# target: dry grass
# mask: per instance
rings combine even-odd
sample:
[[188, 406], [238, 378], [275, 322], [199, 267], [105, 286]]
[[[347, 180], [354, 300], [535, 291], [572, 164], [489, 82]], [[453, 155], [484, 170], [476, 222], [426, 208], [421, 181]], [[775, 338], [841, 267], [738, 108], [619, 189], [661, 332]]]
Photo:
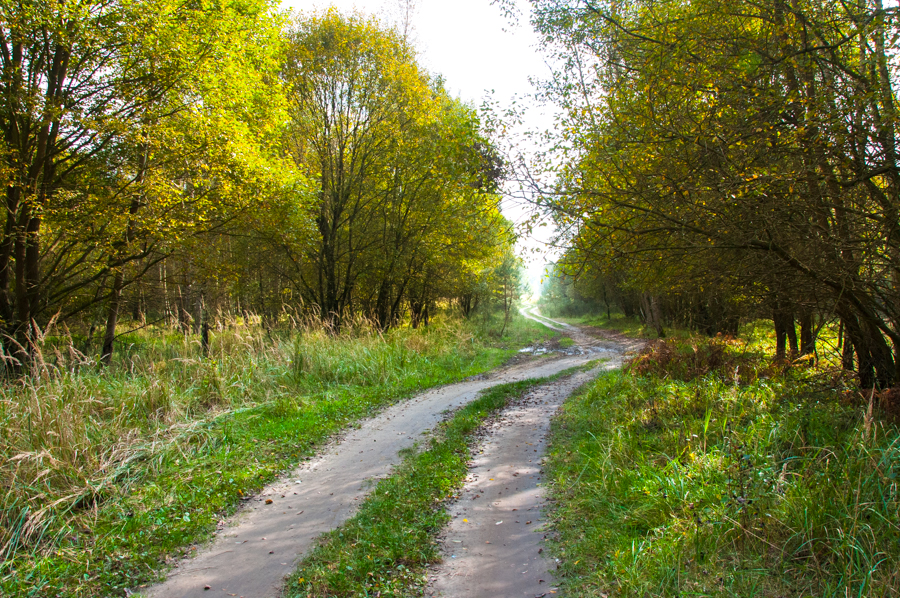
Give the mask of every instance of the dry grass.
[[380, 332], [364, 320], [356, 320], [337, 333], [325, 330], [313, 321], [293, 321], [290, 329], [275, 334], [262, 328], [257, 321], [232, 318], [214, 332], [209, 354], [203, 356], [197, 338], [167, 329], [150, 330], [123, 338], [112, 367], [101, 369], [95, 360], [79, 352], [70, 336], [44, 337], [37, 342], [29, 374], [0, 384], [0, 586], [28, 588], [21, 571], [64, 553], [61, 547], [83, 545], [106, 504], [120, 500], [183, 456], [186, 462], [205, 443], [221, 442], [220, 424], [258, 406], [283, 406], [292, 413], [311, 401], [326, 401], [350, 388], [373, 389], [360, 392], [360, 401], [384, 400], [467, 371], [490, 352], [471, 329], [438, 321], [427, 329]]

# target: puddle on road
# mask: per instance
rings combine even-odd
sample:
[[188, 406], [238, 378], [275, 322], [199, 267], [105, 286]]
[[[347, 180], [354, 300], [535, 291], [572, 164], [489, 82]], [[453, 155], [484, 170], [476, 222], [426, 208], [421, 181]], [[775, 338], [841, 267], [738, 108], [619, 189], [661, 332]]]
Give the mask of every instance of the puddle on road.
[[537, 356], [549, 354], [553, 353], [568, 356], [581, 355], [597, 353], [617, 353], [617, 350], [604, 347], [586, 346], [575, 346], [564, 348], [549, 348], [538, 345], [522, 348], [517, 353]]
[[544, 347], [538, 346], [533, 347], [525, 347], [517, 352], [522, 353], [533, 355], [542, 355], [551, 352], [550, 350]]

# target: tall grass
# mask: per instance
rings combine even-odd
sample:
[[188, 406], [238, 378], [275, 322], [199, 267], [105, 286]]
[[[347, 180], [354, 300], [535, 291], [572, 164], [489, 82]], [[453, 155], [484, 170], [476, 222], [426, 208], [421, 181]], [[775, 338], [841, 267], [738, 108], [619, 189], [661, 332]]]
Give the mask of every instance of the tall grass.
[[[772, 369], [764, 361], [753, 366], [737, 346], [719, 346], [694, 352], [690, 346], [659, 352], [660, 363], [636, 362], [632, 370], [605, 375], [586, 393], [569, 402], [555, 425], [549, 465], [556, 495], [557, 551], [568, 593], [581, 596], [899, 596], [900, 588], [900, 430], [882, 417], [874, 401], [852, 399], [831, 375], [811, 369]], [[711, 355], [721, 363], [714, 367], [695, 363], [697, 355]], [[733, 375], [735, 363], [755, 373], [745, 377]]]
[[1, 385], [0, 395], [0, 595], [107, 595], [153, 577], [155, 569], [186, 542], [208, 535], [220, 513], [234, 508], [241, 496], [254, 491], [349, 422], [418, 389], [464, 377], [497, 365], [509, 352], [496, 349], [481, 339], [473, 327], [440, 319], [420, 330], [400, 329], [383, 334], [360, 319], [335, 334], [309, 322], [295, 323], [294, 329], [273, 335], [254, 323], [235, 319], [214, 334], [207, 356], [193, 337], [164, 329], [126, 336], [111, 368], [101, 369], [66, 339], [46, 339], [39, 348], [31, 374]]

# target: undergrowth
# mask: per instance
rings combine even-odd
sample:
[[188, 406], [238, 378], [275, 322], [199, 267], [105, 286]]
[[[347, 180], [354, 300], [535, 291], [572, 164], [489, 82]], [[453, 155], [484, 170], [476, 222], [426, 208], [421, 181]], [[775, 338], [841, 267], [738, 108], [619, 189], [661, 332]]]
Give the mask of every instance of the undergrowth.
[[284, 595], [288, 598], [383, 596], [421, 596], [427, 578], [425, 566], [440, 560], [435, 536], [449, 520], [444, 503], [455, 498], [466, 477], [470, 455], [468, 446], [472, 434], [483, 422], [487, 416], [526, 394], [531, 389], [568, 373], [564, 372], [550, 378], [529, 380], [496, 386], [483, 392], [481, 396], [461, 409], [449, 420], [439, 425], [428, 442], [427, 450], [409, 454], [391, 476], [379, 482], [363, 503], [358, 513], [341, 527], [325, 535], [322, 544], [306, 557], [289, 580]]
[[762, 377], [770, 377], [776, 373], [776, 369], [766, 360], [763, 352], [738, 339], [722, 336], [710, 338], [693, 337], [686, 339], [661, 339], [649, 342], [628, 364], [626, 371], [639, 376], [653, 375], [659, 377], [687, 381], [709, 375], [721, 380], [737, 383], [754, 381]]
[[872, 401], [850, 401], [831, 374], [810, 368], [772, 369], [761, 355], [721, 339], [660, 345], [637, 358], [628, 370], [606, 374], [585, 392], [568, 401], [554, 424], [548, 467], [555, 499], [553, 517], [557, 535], [554, 545], [566, 594], [581, 596], [768, 596], [900, 596], [900, 435], [897, 427], [881, 416]]
[[[48, 341], [35, 360], [32, 373], [0, 386], [0, 596], [113, 596], [155, 578], [161, 567], [211, 535], [218, 521], [245, 498], [312, 453], [333, 434], [376, 409], [430, 386], [450, 382], [495, 367], [513, 351], [497, 348], [510, 339], [487, 339], [470, 325], [438, 321], [426, 328], [381, 333], [359, 321], [335, 336], [309, 324], [279, 335], [239, 321], [214, 333], [210, 353], [204, 357], [195, 338], [166, 330], [123, 337], [115, 365], [103, 371], [75, 349], [75, 343]], [[536, 325], [517, 323], [514, 329], [521, 336], [546, 334]]]

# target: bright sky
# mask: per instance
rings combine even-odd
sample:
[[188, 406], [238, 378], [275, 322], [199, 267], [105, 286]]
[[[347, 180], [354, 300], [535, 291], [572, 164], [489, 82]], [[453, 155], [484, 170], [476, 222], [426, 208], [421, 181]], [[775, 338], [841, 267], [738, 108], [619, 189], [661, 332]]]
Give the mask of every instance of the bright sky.
[[[411, 39], [420, 54], [420, 63], [431, 72], [443, 76], [447, 89], [453, 94], [475, 107], [480, 107], [488, 96], [502, 108], [508, 107], [517, 97], [520, 105], [531, 105], [526, 96], [533, 91], [528, 77], [548, 78], [550, 71], [538, 49], [538, 39], [528, 23], [528, 3], [524, 0], [516, 0], [522, 12], [518, 25], [511, 24], [498, 7], [491, 4], [491, 0], [414, 0], [415, 9], [411, 19]], [[323, 9], [333, 5], [342, 12], [356, 11], [379, 16], [386, 22], [396, 22], [401, 8], [401, 0], [282, 0], [282, 6], [300, 12]], [[526, 258], [527, 274], [530, 286], [536, 293], [545, 264], [543, 243], [536, 239], [524, 239], [519, 244]], [[546, 129], [551, 121], [540, 107], [532, 107], [526, 112], [525, 127], [535, 130]], [[504, 214], [518, 224], [524, 217], [524, 210], [509, 199], [503, 203]]]

